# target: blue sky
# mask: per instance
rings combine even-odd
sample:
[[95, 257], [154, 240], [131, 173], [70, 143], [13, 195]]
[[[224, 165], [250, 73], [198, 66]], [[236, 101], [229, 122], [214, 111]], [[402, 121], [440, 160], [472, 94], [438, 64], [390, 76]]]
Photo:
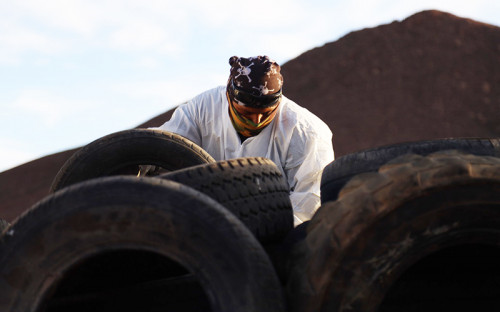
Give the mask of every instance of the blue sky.
[[336, 40], [350, 32], [389, 23], [427, 9], [435, 9], [494, 25], [500, 26], [500, 2], [496, 0], [454, 1], [406, 1], [384, 0], [318, 1], [279, 0], [273, 1], [198, 0], [194, 1], [140, 0], [0, 0], [0, 172], [46, 155], [84, 145], [107, 134], [133, 127], [172, 108], [205, 90], [225, 83], [229, 72], [228, 58], [233, 55], [243, 56], [268, 55], [282, 64], [308, 50]]

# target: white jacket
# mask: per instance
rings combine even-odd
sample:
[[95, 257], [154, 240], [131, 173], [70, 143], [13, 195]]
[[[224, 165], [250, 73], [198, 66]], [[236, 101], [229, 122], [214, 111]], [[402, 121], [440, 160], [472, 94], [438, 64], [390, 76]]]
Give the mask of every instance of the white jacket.
[[273, 121], [256, 136], [248, 138], [242, 143], [230, 120], [225, 85], [207, 91], [197, 96], [190, 101], [178, 107], [170, 120], [157, 129], [176, 133], [191, 140], [205, 150], [216, 160], [225, 160], [243, 157], [265, 157], [272, 160], [280, 169], [287, 180], [291, 191], [290, 196], [294, 212], [294, 224], [297, 225], [311, 218], [320, 205], [320, 184], [322, 169], [335, 159], [332, 143], [332, 133], [326, 124], [306, 109], [283, 96], [276, 116]]

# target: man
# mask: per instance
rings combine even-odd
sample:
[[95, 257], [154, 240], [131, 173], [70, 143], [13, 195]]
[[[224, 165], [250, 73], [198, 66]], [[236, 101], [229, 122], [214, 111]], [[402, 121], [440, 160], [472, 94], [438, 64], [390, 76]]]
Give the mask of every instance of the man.
[[290, 188], [290, 197], [294, 211], [294, 224], [297, 225], [311, 218], [320, 205], [320, 182], [322, 169], [334, 159], [331, 132], [327, 125], [309, 111], [285, 97], [282, 93], [283, 78], [280, 72], [280, 66], [266, 56], [243, 58], [232, 56], [229, 61], [231, 68], [227, 86], [214, 88], [197, 96], [190, 101], [178, 107], [169, 121], [162, 125], [159, 129], [176, 133], [189, 139], [203, 148], [216, 160], [224, 160], [242, 157], [265, 157], [274, 161], [287, 180]]

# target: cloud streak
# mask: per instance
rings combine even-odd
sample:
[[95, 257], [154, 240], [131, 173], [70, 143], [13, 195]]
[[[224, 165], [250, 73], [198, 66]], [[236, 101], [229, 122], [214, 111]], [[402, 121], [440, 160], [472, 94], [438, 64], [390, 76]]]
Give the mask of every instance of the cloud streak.
[[89, 107], [89, 104], [84, 101], [74, 99], [70, 100], [62, 96], [54, 94], [47, 90], [41, 89], [29, 89], [23, 91], [13, 102], [7, 105], [14, 115], [23, 116], [32, 116], [34, 120], [39, 121], [44, 128], [55, 128], [62, 120], [73, 118], [83, 111], [85, 107]]

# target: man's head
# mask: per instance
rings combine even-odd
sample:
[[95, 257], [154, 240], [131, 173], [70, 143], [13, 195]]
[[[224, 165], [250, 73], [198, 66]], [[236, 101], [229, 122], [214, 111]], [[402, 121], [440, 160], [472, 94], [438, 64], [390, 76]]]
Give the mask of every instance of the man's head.
[[246, 58], [242, 58], [234, 56], [228, 60], [231, 67], [227, 88], [227, 93], [230, 105], [229, 112], [233, 125], [238, 132], [245, 137], [254, 136], [261, 132], [274, 118], [278, 110], [282, 95], [282, 89], [283, 79], [280, 73], [280, 67], [276, 62], [272, 61], [266, 56], [261, 56]]
[[228, 60], [231, 66], [227, 89], [230, 99], [241, 105], [257, 108], [262, 108], [274, 106], [280, 102], [283, 82], [283, 78], [280, 72], [280, 67], [277, 63], [273, 61], [267, 56], [261, 56], [245, 58], [234, 56]]

